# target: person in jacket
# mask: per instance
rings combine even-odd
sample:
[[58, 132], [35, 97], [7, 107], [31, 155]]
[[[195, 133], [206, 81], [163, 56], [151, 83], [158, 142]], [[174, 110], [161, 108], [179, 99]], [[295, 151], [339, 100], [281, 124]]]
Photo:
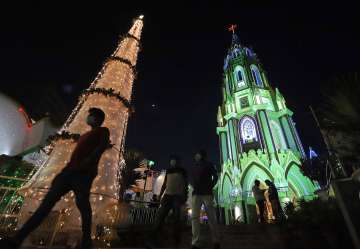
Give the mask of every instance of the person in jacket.
[[204, 205], [207, 217], [208, 223], [212, 232], [213, 248], [218, 249], [220, 248], [219, 238], [219, 234], [217, 226], [217, 220], [214, 205], [213, 189], [218, 180], [218, 176], [213, 164], [209, 162], [206, 158], [206, 152], [202, 150], [195, 154], [194, 158], [195, 164], [192, 170], [191, 179], [192, 177], [192, 186], [193, 188], [191, 204], [192, 204], [192, 216], [191, 220], [192, 226], [192, 249], [198, 249], [200, 245], [199, 246], [200, 232], [200, 213], [202, 205]]

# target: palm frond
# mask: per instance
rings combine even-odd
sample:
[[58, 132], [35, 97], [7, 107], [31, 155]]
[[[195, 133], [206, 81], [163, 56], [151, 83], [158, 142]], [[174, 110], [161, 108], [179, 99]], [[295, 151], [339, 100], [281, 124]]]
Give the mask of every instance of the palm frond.
[[354, 73], [355, 74], [349, 74], [339, 78], [337, 78], [329, 82], [328, 86], [323, 92], [324, 100], [321, 106], [320, 111], [322, 117], [323, 126], [340, 130], [344, 132], [360, 131], [360, 80], [358, 74]]

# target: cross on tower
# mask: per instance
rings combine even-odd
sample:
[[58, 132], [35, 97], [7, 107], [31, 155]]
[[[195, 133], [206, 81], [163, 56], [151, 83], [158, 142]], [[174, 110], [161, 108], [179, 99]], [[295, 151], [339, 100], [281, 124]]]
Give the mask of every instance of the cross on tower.
[[228, 27], [228, 31], [232, 31], [233, 35], [235, 32], [235, 28], [236, 30], [237, 26], [236, 24], [232, 24]]

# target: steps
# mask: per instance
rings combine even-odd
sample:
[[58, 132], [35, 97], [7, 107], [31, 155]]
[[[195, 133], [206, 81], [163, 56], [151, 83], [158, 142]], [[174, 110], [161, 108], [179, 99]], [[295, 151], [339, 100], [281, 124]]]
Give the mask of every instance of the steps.
[[[246, 249], [285, 249], [279, 233], [279, 229], [273, 225], [261, 225], [255, 224], [251, 225], [247, 225], [243, 225], [221, 226], [219, 228], [221, 236], [221, 244], [223, 249], [239, 249], [237, 248]], [[211, 238], [209, 228], [206, 235], [208, 239], [209, 238]], [[207, 243], [205, 246], [208, 248], [211, 248], [211, 243]], [[206, 242], [210, 242], [209, 239]], [[203, 239], [207, 239], [203, 237]]]
[[[348, 243], [340, 243], [340, 246], [332, 240], [321, 235], [321, 233], [315, 229], [308, 230], [292, 229], [286, 226], [280, 226], [268, 224], [238, 224], [240, 225], [223, 226], [219, 226], [219, 230], [221, 238], [221, 249], [311, 249], [321, 249], [325, 248], [334, 249], [352, 249], [350, 238], [349, 241], [342, 241]], [[148, 226], [139, 226], [127, 231], [111, 242], [111, 247], [106, 248], [130, 249], [144, 248], [145, 243], [151, 232]], [[157, 248], [165, 249], [170, 248], [174, 248], [174, 242], [171, 226], [164, 226], [159, 233], [159, 244]], [[201, 248], [212, 248], [211, 232], [208, 226], [201, 226]], [[191, 226], [185, 226], [182, 230], [182, 241], [180, 248], [190, 249], [191, 245]], [[94, 241], [94, 249], [105, 249], [104, 242]], [[57, 245], [52, 249], [67, 249], [62, 245]], [[24, 247], [21, 249], [40, 249], [40, 247], [34, 248]], [[45, 249], [43, 246], [41, 249]]]
[[[264, 225], [256, 224], [248, 225], [242, 224], [244, 225], [219, 226], [219, 230], [221, 239], [221, 249], [284, 249], [286, 248], [282, 239], [279, 228], [274, 225]], [[159, 248], [172, 248], [174, 243], [170, 227], [165, 227], [159, 236], [160, 242]], [[133, 234], [131, 241], [135, 243], [129, 243], [129, 237], [126, 243], [122, 245], [120, 243], [118, 248], [141, 248], [143, 246], [142, 242], [144, 241], [146, 236], [140, 233], [141, 234]], [[211, 232], [208, 226], [201, 226], [201, 244], [202, 248], [212, 248]], [[182, 242], [180, 248], [191, 248], [191, 227], [188, 226], [183, 229]]]

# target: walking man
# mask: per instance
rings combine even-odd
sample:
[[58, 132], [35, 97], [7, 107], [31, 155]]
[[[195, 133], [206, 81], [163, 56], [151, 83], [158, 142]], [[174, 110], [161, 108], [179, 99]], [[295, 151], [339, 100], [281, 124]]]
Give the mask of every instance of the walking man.
[[180, 244], [181, 240], [181, 209], [182, 205], [186, 202], [187, 198], [188, 190], [188, 183], [187, 174], [184, 168], [181, 167], [180, 160], [178, 156], [172, 155], [170, 158], [170, 168], [166, 170], [166, 174], [162, 188], [160, 192], [160, 207], [158, 211], [155, 223], [152, 234], [151, 242], [147, 242], [146, 248], [153, 248], [153, 242], [157, 243], [159, 232], [163, 224], [165, 219], [170, 211], [172, 209], [173, 221], [173, 234], [175, 242], [175, 247], [178, 248]]
[[265, 196], [264, 194], [265, 190], [261, 189], [260, 188], [260, 182], [259, 180], [255, 180], [254, 183], [254, 185], [252, 189], [253, 194], [256, 201], [257, 207], [258, 205], [260, 219], [260, 223], [265, 223], [264, 213], [265, 207]]
[[192, 197], [192, 249], [199, 249], [200, 229], [200, 213], [202, 205], [204, 205], [209, 224], [211, 229], [213, 242], [214, 246], [212, 247], [215, 249], [220, 249], [219, 236], [217, 226], [217, 222], [214, 204], [213, 192], [213, 188], [217, 182], [218, 177], [216, 171], [214, 167], [211, 163], [206, 160], [206, 151], [200, 151], [195, 154], [194, 161], [195, 159], [195, 165], [192, 171], [192, 184], [193, 188]]
[[90, 249], [92, 244], [91, 239], [91, 234], [92, 212], [89, 199], [91, 186], [93, 181], [97, 174], [98, 163], [103, 152], [110, 147], [109, 135], [110, 135], [109, 129], [101, 126], [105, 118], [105, 114], [101, 109], [95, 108], [90, 108], [86, 121], [91, 128], [91, 130], [80, 136], [80, 137], [68, 163], [60, 173], [55, 177], [49, 190], [44, 199], [39, 207], [29, 219], [16, 234], [13, 238], [6, 238], [0, 241], [0, 249], [17, 249], [31, 232], [35, 230], [47, 216], [51, 210], [60, 199], [64, 195], [70, 191], [74, 191], [76, 203], [81, 215], [82, 223], [82, 240], [81, 249]]

